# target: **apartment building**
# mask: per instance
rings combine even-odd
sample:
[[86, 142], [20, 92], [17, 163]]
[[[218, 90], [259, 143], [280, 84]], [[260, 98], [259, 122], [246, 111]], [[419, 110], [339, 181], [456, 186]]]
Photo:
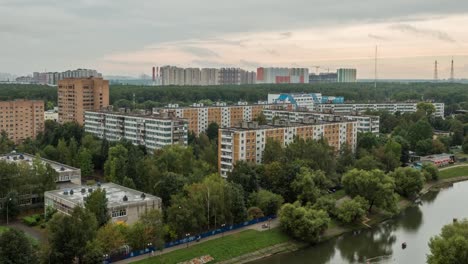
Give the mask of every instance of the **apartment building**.
[[261, 67], [257, 68], [257, 72], [256, 77], [257, 77], [256, 82], [260, 84], [270, 84], [293, 83], [308, 83], [309, 75], [309, 70], [306, 68], [265, 68]]
[[87, 111], [98, 111], [103, 108], [109, 106], [109, 81], [98, 77], [91, 77], [87, 78], [69, 78], [58, 81], [58, 103], [59, 121], [60, 123], [71, 122], [76, 122], [81, 125], [84, 125], [85, 113]]
[[0, 101], [0, 132], [5, 131], [8, 135], [9, 138], [17, 144], [28, 138], [34, 139], [38, 134], [44, 130], [44, 102], [37, 100], [15, 100], [13, 101]]
[[162, 199], [158, 197], [112, 183], [107, 183], [99, 184], [92, 186], [77, 186], [70, 189], [47, 191], [44, 196], [44, 211], [49, 207], [56, 209], [58, 213], [70, 215], [75, 207], [78, 206], [85, 207], [85, 199], [94, 191], [100, 188], [106, 191], [107, 204], [108, 212], [112, 222], [117, 223], [121, 223], [132, 224], [138, 221], [141, 215], [150, 210], [161, 210], [162, 206]]
[[344, 97], [338, 96], [326, 96], [319, 93], [297, 93], [291, 94], [284, 93], [280, 94], [268, 94], [268, 103], [272, 104], [279, 103], [286, 103], [293, 104], [296, 109], [306, 109], [310, 111], [314, 111], [316, 107], [314, 106], [321, 104], [330, 104], [328, 103], [340, 104], [344, 103]]
[[201, 70], [200, 85], [206, 86], [207, 85], [218, 85], [219, 83], [219, 70], [214, 68], [202, 68]]
[[292, 110], [292, 104], [265, 104], [249, 105], [244, 102], [239, 102], [238, 105], [233, 105], [229, 106], [223, 103], [218, 103], [214, 106], [205, 106], [202, 104], [194, 104], [190, 107], [178, 107], [178, 105], [170, 105], [166, 108], [160, 109], [153, 109], [154, 113], [160, 112], [169, 114], [180, 118], [187, 119], [188, 123], [188, 129], [197, 135], [207, 130], [209, 123], [217, 123], [221, 128], [237, 126], [244, 121], [252, 121], [260, 115], [264, 109], [271, 109]]
[[118, 141], [122, 139], [126, 139], [136, 145], [142, 145], [151, 150], [160, 149], [168, 145], [179, 144], [184, 145], [188, 145], [188, 125], [186, 120], [171, 117], [167, 114], [163, 115], [140, 114], [124, 112], [100, 111], [85, 111], [85, 131], [103, 139], [110, 141]]
[[357, 80], [357, 73], [356, 69], [348, 69], [342, 68], [337, 70], [337, 81], [341, 83], [349, 83], [356, 82]]
[[[58, 176], [55, 181], [57, 183], [65, 183], [70, 182], [74, 184], [81, 184], [81, 170], [61, 163], [42, 158], [39, 158], [41, 162], [46, 165], [50, 165], [58, 174]], [[5, 161], [9, 163], [25, 164], [28, 166], [32, 166], [33, 162], [36, 157], [33, 155], [22, 153], [13, 152], [6, 154], [0, 156], [0, 161]]]
[[[417, 107], [418, 103], [380, 103], [376, 104], [324, 104], [316, 105], [315, 110], [322, 112], [343, 113], [359, 113], [364, 112], [368, 110], [375, 111], [387, 111], [391, 113], [413, 113], [417, 111]], [[444, 118], [444, 113], [445, 103], [432, 103], [434, 106], [436, 111], [432, 114], [435, 116]]]
[[330, 114], [320, 112], [298, 111], [290, 111], [271, 109], [264, 109], [263, 112], [268, 122], [272, 122], [274, 119], [287, 120], [291, 122], [302, 122], [315, 119], [324, 122], [328, 121], [332, 121], [340, 118], [344, 120], [353, 121], [357, 122], [357, 131], [361, 133], [372, 132], [370, 133], [379, 134], [380, 120], [379, 116], [366, 115], [362, 115]]
[[322, 138], [326, 139], [329, 145], [338, 151], [345, 143], [355, 151], [357, 140], [357, 122], [338, 119], [336, 119], [331, 122], [322, 122], [317, 120], [313, 120], [309, 122], [295, 123], [287, 121], [278, 120], [272, 125], [266, 125], [260, 126], [255, 122], [244, 122], [240, 127], [224, 128], [219, 130], [218, 145], [218, 166], [220, 174], [225, 178], [232, 170], [237, 161], [245, 161], [258, 164], [262, 163], [262, 159], [263, 153], [267, 139], [273, 139], [278, 141], [284, 146], [292, 142], [296, 136], [300, 138], [318, 140]]
[[220, 85], [233, 85], [250, 84], [254, 84], [256, 80], [256, 74], [253, 72], [246, 71], [242, 69], [238, 68], [221, 68], [218, 73], [218, 81]]

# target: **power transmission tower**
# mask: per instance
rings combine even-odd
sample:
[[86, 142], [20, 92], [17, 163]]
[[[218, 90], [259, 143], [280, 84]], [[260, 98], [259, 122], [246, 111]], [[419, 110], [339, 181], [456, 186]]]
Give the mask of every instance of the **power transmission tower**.
[[438, 80], [438, 63], [436, 59], [434, 67], [434, 81], [437, 82]]
[[450, 82], [454, 82], [454, 61], [452, 56], [451, 65], [451, 69], [450, 78]]

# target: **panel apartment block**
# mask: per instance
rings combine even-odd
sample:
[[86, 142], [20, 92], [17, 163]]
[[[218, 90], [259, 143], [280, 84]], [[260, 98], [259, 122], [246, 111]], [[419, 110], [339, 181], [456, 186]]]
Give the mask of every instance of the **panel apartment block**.
[[[378, 103], [376, 104], [324, 104], [316, 105], [316, 110], [322, 112], [326, 111], [336, 113], [343, 113], [364, 112], [368, 110], [377, 111], [383, 110], [394, 114], [398, 112], [403, 113], [413, 113], [417, 111], [417, 107], [418, 103]], [[432, 103], [434, 106], [436, 111], [432, 114], [435, 116], [444, 118], [444, 103]]]
[[77, 122], [78, 124], [83, 125], [86, 111], [97, 111], [105, 107], [109, 106], [109, 84], [108, 80], [104, 80], [101, 78], [91, 77], [89, 78], [72, 78], [60, 80], [58, 84], [58, 96], [59, 118], [59, 123], [72, 122]]
[[8, 135], [9, 138], [17, 144], [21, 143], [24, 139], [29, 138], [34, 139], [38, 134], [44, 130], [44, 102], [37, 100], [16, 100], [12, 101], [0, 101], [0, 131], [5, 131]]
[[220, 174], [225, 178], [232, 170], [237, 161], [244, 161], [258, 164], [262, 163], [262, 159], [263, 153], [267, 139], [273, 139], [279, 142], [284, 146], [292, 142], [296, 136], [300, 138], [318, 140], [324, 137], [330, 145], [337, 151], [345, 144], [351, 147], [354, 152], [357, 141], [357, 122], [351, 121], [324, 122], [306, 123], [294, 123], [281, 121], [273, 125], [268, 125], [260, 126], [253, 122], [244, 122], [241, 127], [220, 129], [218, 140], [218, 166]]
[[100, 138], [110, 141], [117, 141], [124, 139], [131, 141], [134, 145], [142, 145], [146, 147], [150, 150], [160, 149], [168, 145], [178, 144], [187, 145], [188, 137], [187, 121], [177, 118], [162, 117], [147, 115], [137, 115], [126, 113], [122, 113], [98, 111], [87, 111], [85, 114], [85, 131], [90, 133]]

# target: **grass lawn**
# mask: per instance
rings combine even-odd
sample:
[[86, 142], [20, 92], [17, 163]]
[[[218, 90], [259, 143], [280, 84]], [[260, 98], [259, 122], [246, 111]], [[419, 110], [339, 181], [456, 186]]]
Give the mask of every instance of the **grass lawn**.
[[7, 228], [9, 227], [2, 226], [0, 226], [0, 234], [1, 234], [9, 229]]
[[336, 199], [337, 200], [338, 200], [346, 196], [345, 190], [344, 189], [340, 189], [342, 190], [337, 191], [334, 193], [330, 194], [330, 196]]
[[139, 264], [176, 263], [188, 260], [205, 255], [210, 255], [215, 259], [214, 262], [226, 260], [252, 252], [290, 240], [288, 236], [282, 233], [278, 228], [275, 228], [270, 230], [261, 232], [253, 230], [248, 230], [221, 238], [211, 240], [195, 245], [197, 242], [191, 242], [191, 246], [187, 249], [181, 249], [165, 254], [136, 262]]
[[457, 167], [451, 168], [444, 170], [440, 171], [440, 179], [446, 179], [456, 177], [464, 176], [468, 176], [468, 166], [463, 166], [461, 167]]

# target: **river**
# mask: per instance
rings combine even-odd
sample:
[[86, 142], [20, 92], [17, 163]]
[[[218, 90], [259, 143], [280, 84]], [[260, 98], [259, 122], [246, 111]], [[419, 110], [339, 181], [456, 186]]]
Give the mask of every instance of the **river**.
[[[364, 263], [370, 259], [372, 263], [426, 263], [426, 256], [429, 252], [428, 242], [431, 237], [440, 233], [442, 226], [453, 222], [453, 218], [463, 219], [468, 217], [467, 205], [468, 201], [468, 182], [459, 182], [450, 187], [445, 188], [439, 191], [431, 191], [423, 196], [421, 205], [409, 207], [396, 217], [380, 224], [373, 228], [362, 230], [356, 234], [348, 233], [320, 244], [292, 253], [280, 254], [253, 262], [251, 264], [288, 264], [311, 263], [316, 264], [331, 263], [335, 264], [354, 263]], [[401, 246], [403, 242], [407, 242], [407, 248], [403, 250]]]

